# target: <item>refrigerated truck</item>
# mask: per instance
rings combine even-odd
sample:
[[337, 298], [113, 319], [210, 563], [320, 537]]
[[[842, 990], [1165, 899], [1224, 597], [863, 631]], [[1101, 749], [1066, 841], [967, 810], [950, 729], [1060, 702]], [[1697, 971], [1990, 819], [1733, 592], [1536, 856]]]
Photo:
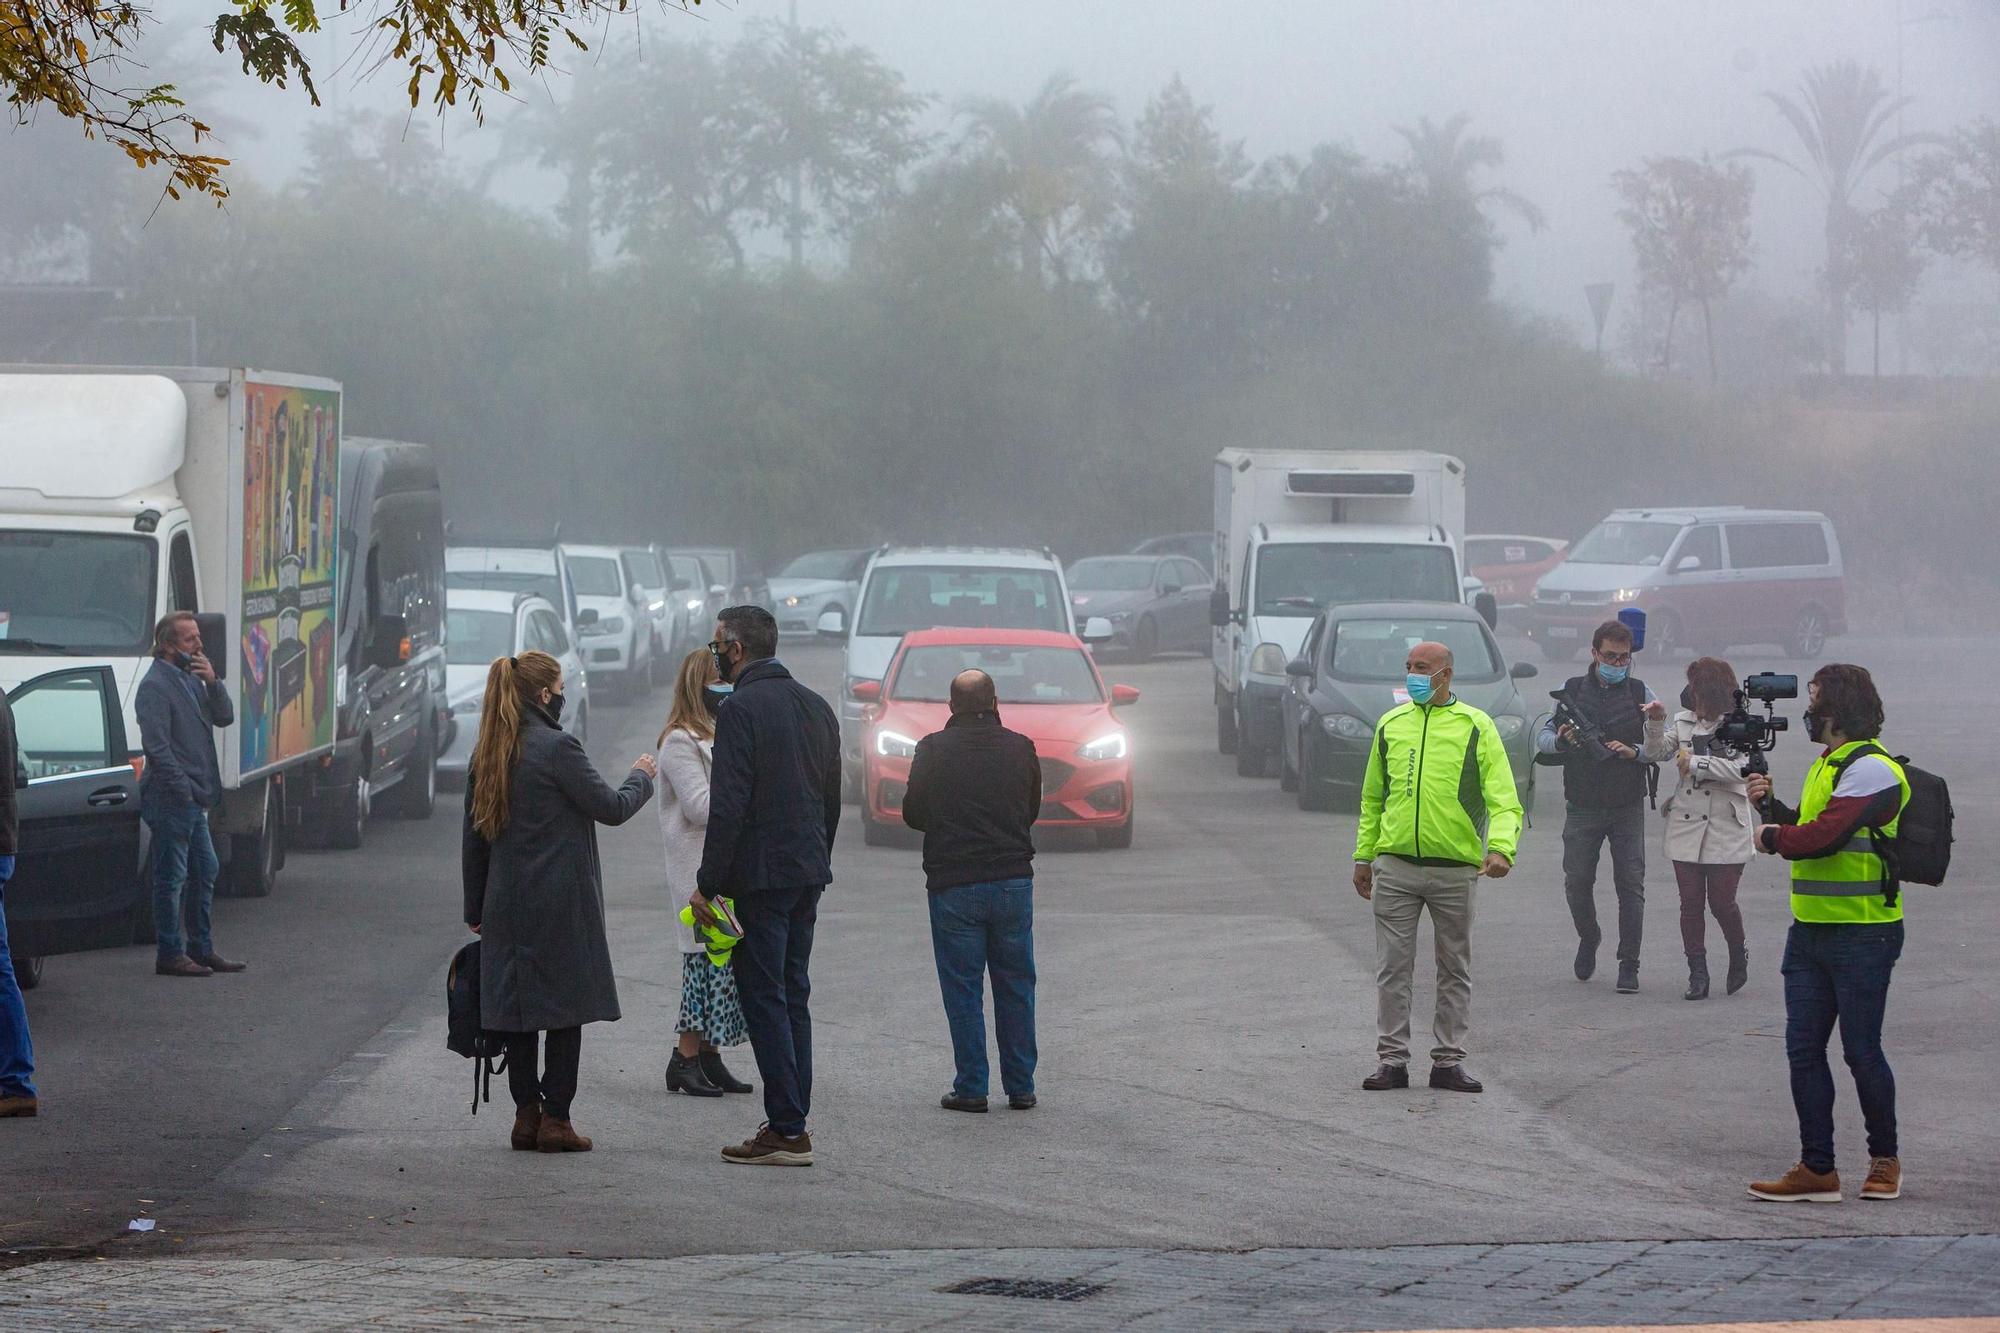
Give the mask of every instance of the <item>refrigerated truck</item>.
[[[224, 867], [219, 889], [248, 897], [270, 893], [284, 860], [284, 831], [305, 791], [302, 769], [331, 754], [336, 739], [337, 576], [344, 555], [337, 525], [342, 395], [333, 380], [250, 369], [133, 368], [0, 366], [0, 685], [48, 731], [33, 750], [23, 813], [37, 812], [72, 845], [67, 863], [48, 845], [25, 857], [7, 894], [8, 917], [40, 936], [43, 953], [127, 942], [147, 918], [141, 874], [111, 883], [126, 846], [138, 855], [135, 779], [144, 764], [134, 705], [138, 682], [150, 667], [153, 624], [170, 609], [197, 612], [208, 658], [230, 691], [236, 722], [215, 734], [224, 792], [210, 822]], [[89, 883], [76, 882], [75, 867], [94, 866]], [[128, 938], [115, 939], [121, 913]]]
[[1463, 561], [1467, 472], [1459, 458], [1427, 451], [1329, 451], [1225, 448], [1214, 464], [1215, 588], [1210, 598], [1218, 749], [1236, 756], [1239, 773], [1258, 777], [1274, 767], [1279, 739], [1279, 702], [1288, 686], [1287, 663], [1299, 654], [1306, 631], [1320, 608], [1344, 602], [1419, 601], [1474, 602], [1493, 619]]

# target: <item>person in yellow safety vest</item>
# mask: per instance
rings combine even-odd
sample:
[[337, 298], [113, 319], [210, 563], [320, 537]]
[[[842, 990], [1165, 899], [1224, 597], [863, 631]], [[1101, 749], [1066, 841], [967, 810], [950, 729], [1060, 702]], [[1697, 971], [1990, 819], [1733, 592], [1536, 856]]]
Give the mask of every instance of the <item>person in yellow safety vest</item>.
[[[1757, 836], [1758, 849], [1790, 860], [1793, 916], [1782, 965], [1791, 1087], [1801, 1135], [1801, 1159], [1782, 1177], [1749, 1185], [1754, 1198], [1777, 1201], [1838, 1202], [1842, 1198], [1834, 1151], [1834, 1083], [1826, 1052], [1836, 1022], [1865, 1121], [1870, 1168], [1858, 1195], [1864, 1200], [1896, 1199], [1901, 1187], [1893, 1073], [1883, 1051], [1881, 1037], [1891, 973], [1904, 945], [1903, 904], [1874, 838], [1892, 838], [1911, 789], [1900, 765], [1876, 743], [1884, 720], [1883, 705], [1869, 673], [1857, 665], [1823, 665], [1810, 681], [1805, 731], [1825, 748], [1808, 771], [1796, 811], [1771, 801]], [[1746, 788], [1753, 801], [1763, 802], [1771, 790], [1768, 775], [1751, 775]]]
[[1419, 916], [1428, 908], [1435, 938], [1437, 985], [1430, 1087], [1477, 1094], [1484, 1086], [1463, 1068], [1470, 1011], [1470, 939], [1474, 884], [1481, 875], [1498, 879], [1510, 871], [1522, 823], [1522, 808], [1507, 754], [1491, 717], [1452, 695], [1453, 655], [1443, 643], [1423, 642], [1410, 648], [1406, 661], [1408, 703], [1388, 710], [1378, 722], [1363, 782], [1353, 881], [1360, 898], [1372, 901], [1378, 946], [1378, 1069], [1362, 1083], [1368, 1091], [1408, 1087], [1411, 994]]

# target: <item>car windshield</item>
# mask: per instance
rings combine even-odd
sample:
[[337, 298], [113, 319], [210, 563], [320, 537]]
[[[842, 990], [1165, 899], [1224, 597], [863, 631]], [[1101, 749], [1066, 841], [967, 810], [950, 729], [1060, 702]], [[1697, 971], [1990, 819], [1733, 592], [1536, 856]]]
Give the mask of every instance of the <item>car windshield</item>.
[[447, 571], [446, 588], [514, 593], [529, 592], [558, 604], [562, 600], [558, 577], [552, 572], [464, 569]]
[[1658, 566], [1682, 529], [1679, 523], [1645, 521], [1605, 520], [1592, 529], [1569, 553], [1569, 562], [1579, 564], [1591, 563], [1640, 566]]
[[705, 592], [710, 585], [710, 581], [702, 564], [697, 558], [690, 556], [670, 556], [669, 559], [675, 579], [685, 581], [690, 590]]
[[620, 554], [626, 580], [648, 588], [662, 586], [663, 582], [657, 565], [651, 553], [644, 551], [627, 551]]
[[1103, 701], [1096, 675], [1084, 653], [1071, 647], [1000, 645], [926, 646], [907, 649], [888, 689], [889, 698], [915, 702], [947, 703], [952, 679], [967, 668], [981, 669], [992, 678], [1001, 704], [1073, 704]]
[[1322, 606], [1363, 601], [1460, 601], [1451, 548], [1440, 545], [1345, 543], [1278, 543], [1260, 548], [1256, 568], [1255, 613], [1264, 616], [1310, 616]]
[[1424, 641], [1442, 643], [1454, 656], [1454, 681], [1467, 684], [1493, 682], [1503, 675], [1502, 663], [1492, 642], [1481, 625], [1471, 621], [1422, 618], [1369, 618], [1337, 621], [1333, 630], [1330, 674], [1342, 681], [1403, 683], [1409, 649]]
[[607, 557], [571, 555], [567, 563], [576, 592], [581, 596], [623, 596], [624, 588], [617, 562]]
[[515, 615], [511, 612], [449, 608], [447, 612], [447, 663], [454, 665], [487, 665], [497, 658], [513, 654], [516, 647], [514, 640]]
[[137, 535], [15, 530], [0, 532], [0, 652], [64, 651], [83, 655], [134, 656], [148, 652], [154, 623], [157, 552], [154, 541]]
[[1072, 591], [1139, 591], [1151, 589], [1156, 563], [1150, 559], [1093, 558], [1079, 561], [1067, 570], [1068, 583]]
[[1038, 629], [1067, 633], [1070, 628], [1056, 575], [1048, 569], [928, 566], [897, 566], [878, 570], [868, 583], [856, 633], [862, 636], [900, 636], [911, 631], [939, 627]]
[[854, 561], [855, 551], [821, 551], [807, 553], [796, 557], [781, 568], [777, 577], [798, 580], [844, 581]]

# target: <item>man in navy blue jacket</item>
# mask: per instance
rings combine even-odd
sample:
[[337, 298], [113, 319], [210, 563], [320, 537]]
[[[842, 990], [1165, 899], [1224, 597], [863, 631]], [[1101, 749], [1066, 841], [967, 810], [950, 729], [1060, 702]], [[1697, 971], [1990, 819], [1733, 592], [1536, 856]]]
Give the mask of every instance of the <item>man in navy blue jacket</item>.
[[141, 814], [151, 833], [151, 872], [157, 950], [156, 973], [169, 977], [205, 977], [217, 972], [241, 972], [247, 965], [222, 958], [213, 947], [210, 924], [213, 889], [220, 867], [209, 830], [207, 813], [221, 801], [221, 776], [212, 731], [235, 723], [231, 698], [204, 654], [199, 628], [193, 613], [177, 610], [160, 619], [154, 634], [154, 662], [138, 686], [135, 707], [146, 762], [140, 786]]
[[767, 1124], [750, 1140], [722, 1149], [725, 1160], [745, 1164], [809, 1166], [814, 1158], [807, 1128], [812, 1082], [809, 964], [819, 899], [831, 877], [830, 855], [841, 808], [841, 762], [838, 721], [831, 707], [775, 660], [778, 633], [775, 618], [760, 606], [737, 606], [722, 611], [710, 646], [722, 680], [732, 687], [717, 716], [704, 854], [691, 904], [698, 915], [710, 920], [710, 899], [731, 897], [745, 935], [732, 953], [732, 969], [763, 1084]]

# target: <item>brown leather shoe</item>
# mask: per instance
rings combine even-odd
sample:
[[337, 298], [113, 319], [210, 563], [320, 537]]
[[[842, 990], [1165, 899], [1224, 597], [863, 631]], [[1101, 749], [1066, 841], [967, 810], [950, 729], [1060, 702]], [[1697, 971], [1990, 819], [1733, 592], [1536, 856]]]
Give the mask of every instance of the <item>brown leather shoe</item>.
[[1859, 1196], [1862, 1200], [1891, 1200], [1899, 1198], [1901, 1193], [1902, 1174], [1898, 1157], [1872, 1157], [1867, 1177], [1860, 1189]]
[[538, 1127], [535, 1146], [542, 1153], [589, 1152], [593, 1146], [592, 1140], [576, 1133], [570, 1121], [543, 1114]]
[[0, 1096], [0, 1118], [35, 1118], [38, 1114], [38, 1103], [36, 1097], [23, 1095]]
[[247, 969], [247, 963], [229, 961], [218, 954], [211, 954], [194, 959], [194, 961], [216, 973], [240, 973]]
[[539, 1131], [544, 1118], [540, 1104], [529, 1104], [518, 1108], [510, 1139], [512, 1149], [532, 1152], [538, 1148]]
[[1796, 1163], [1780, 1180], [1753, 1182], [1748, 1188], [1753, 1197], [1768, 1201], [1791, 1202], [1795, 1201], [1837, 1203], [1842, 1199], [1837, 1171], [1822, 1173], [1812, 1171], [1802, 1163]]
[[814, 1160], [810, 1134], [806, 1132], [791, 1138], [777, 1134], [766, 1124], [761, 1126], [756, 1135], [741, 1144], [728, 1146], [721, 1150], [725, 1161], [736, 1164], [787, 1166], [811, 1166]]
[[160, 960], [156, 964], [156, 973], [161, 976], [184, 977], [207, 977], [212, 975], [212, 970], [183, 954]]

